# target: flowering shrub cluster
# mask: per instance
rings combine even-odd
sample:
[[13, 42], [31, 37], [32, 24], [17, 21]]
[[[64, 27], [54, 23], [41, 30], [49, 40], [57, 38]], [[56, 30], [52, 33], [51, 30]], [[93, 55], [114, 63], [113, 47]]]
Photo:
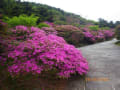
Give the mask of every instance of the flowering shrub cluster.
[[55, 28], [58, 33], [57, 35], [63, 37], [67, 42], [76, 46], [81, 46], [79, 44], [83, 43], [80, 41], [83, 41], [83, 35], [81, 30], [80, 32], [80, 29], [74, 26], [70, 25], [58, 25], [56, 26], [55, 27]]
[[42, 75], [49, 72], [54, 72], [54, 75], [58, 77], [70, 77], [72, 73], [73, 74], [78, 73], [82, 75], [82, 74], [86, 74], [88, 70], [88, 64], [86, 60], [82, 55], [80, 51], [76, 49], [73, 45], [69, 45], [68, 43], [76, 45], [83, 44], [95, 43], [101, 41], [108, 40], [112, 38], [113, 38], [114, 34], [113, 30], [101, 30], [93, 31], [86, 27], [87, 28], [79, 28], [69, 25], [58, 25], [56, 26], [48, 22], [45, 23], [51, 26], [49, 27], [42, 27], [41, 29], [36, 27], [28, 27], [21, 25], [15, 27], [10, 29], [8, 29], [10, 36], [3, 40], [2, 36], [1, 38], [0, 36], [0, 42], [1, 46], [5, 46], [4, 50], [0, 54], [0, 60], [1, 58], [0, 64], [3, 66], [7, 66], [8, 72], [9, 72], [11, 76], [18, 76], [30, 74], [35, 75]]
[[43, 22], [45, 23], [52, 27], [54, 26], [54, 23], [52, 23], [47, 21]]
[[57, 25], [55, 28], [56, 30], [61, 31], [73, 31], [80, 30], [80, 29], [74, 26], [70, 25]]
[[[65, 40], [61, 37], [55, 35], [55, 33], [44, 32], [46, 28], [43, 28], [44, 30], [34, 27], [32, 27], [20, 26], [22, 25], [18, 26], [8, 31], [11, 32], [12, 37], [10, 39], [12, 43], [8, 43], [9, 48], [8, 49], [7, 55], [4, 61], [8, 68], [8, 70], [12, 76], [17, 76], [29, 74], [38, 75], [44, 74], [44, 72], [53, 71], [54, 71], [54, 74], [59, 77], [66, 77], [66, 78], [71, 76], [71, 74], [79, 73], [80, 75], [85, 74], [87, 73], [88, 69], [88, 64], [86, 60], [82, 55], [80, 51], [75, 48], [74, 46], [67, 44]], [[2, 62], [3, 58], [1, 57], [0, 57]], [[50, 29], [51, 31], [53, 30], [54, 32], [54, 29]]]
[[83, 28], [78, 28], [71, 25], [58, 25], [54, 28], [57, 30], [59, 36], [65, 37], [63, 38], [69, 43], [74, 45], [78, 47], [81, 46], [90, 44], [95, 43], [102, 41], [109, 40], [113, 38], [114, 36], [114, 30], [92, 30], [87, 26]]
[[58, 34], [56, 30], [52, 27], [43, 27], [42, 30], [43, 30], [48, 34], [52, 34], [57, 35]]
[[101, 41], [108, 40], [114, 37], [114, 31], [112, 30], [104, 30], [92, 31], [87, 28], [83, 28], [83, 33], [84, 35], [86, 40], [90, 42], [94, 42], [93, 43]]

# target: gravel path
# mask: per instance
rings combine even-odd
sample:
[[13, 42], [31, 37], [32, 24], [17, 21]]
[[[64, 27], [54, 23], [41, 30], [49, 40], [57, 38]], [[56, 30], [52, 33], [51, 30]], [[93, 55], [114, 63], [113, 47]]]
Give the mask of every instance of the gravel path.
[[[116, 46], [114, 43], [118, 40], [115, 39], [110, 41], [105, 42], [92, 45], [86, 46], [81, 48], [77, 48], [80, 49], [82, 52], [84, 57], [86, 57], [89, 63], [90, 70], [87, 75], [86, 80], [86, 88], [82, 90], [120, 90], [120, 46]], [[80, 90], [78, 89], [71, 89], [74, 90]]]

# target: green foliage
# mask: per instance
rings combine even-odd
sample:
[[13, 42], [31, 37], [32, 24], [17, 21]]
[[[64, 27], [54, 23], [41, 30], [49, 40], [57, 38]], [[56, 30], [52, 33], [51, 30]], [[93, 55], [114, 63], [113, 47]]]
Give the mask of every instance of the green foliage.
[[33, 14], [36, 16], [40, 17], [37, 23], [39, 23], [45, 21], [54, 22], [56, 24], [63, 25], [61, 24], [67, 25], [65, 24], [74, 25], [78, 27], [81, 25], [85, 25], [90, 24], [95, 25], [99, 25], [99, 27], [106, 27], [115, 28], [119, 23], [120, 25], [120, 21], [116, 21], [115, 23], [111, 21], [109, 23], [108, 21], [103, 19], [99, 19], [99, 20], [100, 21], [96, 22], [92, 20], [88, 20], [84, 18], [79, 15], [73, 14], [74, 13], [69, 13], [64, 11], [59, 8], [52, 7], [47, 5], [39, 4], [38, 3], [23, 1], [22, 3], [22, 0], [1, 0], [0, 3], [0, 13], [9, 17], [18, 16], [22, 14], [25, 14], [29, 16]]
[[99, 21], [99, 27], [104, 27], [108, 26], [108, 22], [105, 20], [100, 18]]
[[116, 45], [120, 46], [120, 41], [119, 41], [115, 43]]
[[73, 26], [80, 27], [80, 25], [78, 24], [74, 24], [76, 23], [72, 24]]
[[119, 23], [120, 25], [120, 21], [116, 21], [115, 23], [112, 21], [108, 22], [108, 21], [100, 18], [98, 24], [96, 24], [100, 26], [98, 27], [104, 27], [115, 28]]
[[42, 28], [43, 27], [50, 27], [48, 24], [44, 23], [39, 23], [40, 24], [36, 27]]
[[36, 23], [39, 23], [45, 21], [53, 22], [60, 25], [63, 24], [67, 24], [71, 25], [76, 24], [76, 26], [83, 25], [87, 25], [85, 24], [92, 23], [93, 25], [93, 21], [88, 21], [88, 20], [84, 18], [79, 15], [78, 15], [71, 13], [66, 12], [58, 8], [48, 6], [48, 5], [39, 4], [28, 2], [24, 1], [26, 2], [21, 2], [18, 0], [2, 0], [0, 3], [0, 12], [9, 17], [18, 16], [22, 14], [25, 14], [29, 16], [32, 14], [34, 14], [36, 16], [40, 17], [38, 22]]
[[54, 24], [61, 25], [66, 25], [67, 23], [63, 21], [58, 21], [60, 20], [56, 21], [55, 20]]
[[13, 10], [15, 6], [17, 6], [16, 2], [14, 1], [16, 0], [0, 0], [0, 12], [5, 15], [12, 16], [12, 10]]
[[99, 30], [99, 26], [95, 25], [97, 26], [89, 26], [89, 29], [95, 31]]
[[16, 17], [18, 16], [11, 17], [13, 18], [7, 18], [9, 19], [5, 20], [6, 24], [7, 22], [9, 26], [12, 27], [19, 25], [32, 26], [36, 26], [36, 24], [38, 19], [39, 18], [33, 15], [29, 16], [25, 15], [19, 15], [21, 16]]
[[80, 25], [80, 28], [84, 28], [86, 26], [84, 25]]
[[119, 41], [120, 39], [120, 26], [119, 24], [116, 28], [116, 37]]
[[3, 18], [1, 14], [0, 15], [0, 36], [2, 36], [6, 34], [7, 34], [7, 30], [8, 28], [7, 24], [2, 21], [2, 17]]
[[110, 30], [110, 28], [108, 27], [102, 27], [99, 29], [104, 30]]
[[101, 27], [101, 28], [97, 25], [92, 26], [94, 25], [90, 26], [89, 25], [89, 29], [94, 31], [103, 30], [110, 30], [110, 28], [108, 27]]

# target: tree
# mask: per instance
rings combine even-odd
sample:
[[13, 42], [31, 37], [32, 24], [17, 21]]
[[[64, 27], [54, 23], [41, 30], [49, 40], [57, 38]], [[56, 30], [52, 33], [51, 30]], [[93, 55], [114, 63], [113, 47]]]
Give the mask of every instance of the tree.
[[116, 21], [115, 23], [115, 27], [116, 26], [120, 25], [120, 21]]
[[101, 18], [99, 20], [99, 26], [102, 27], [107, 27], [108, 26], [108, 22], [105, 20]]
[[114, 25], [113, 21], [110, 21], [109, 26], [111, 28], [115, 28], [115, 23]]
[[16, 4], [15, 0], [1, 0], [0, 3], [0, 7], [2, 10], [1, 9], [2, 14], [7, 14], [5, 15], [11, 16], [11, 15], [13, 9]]

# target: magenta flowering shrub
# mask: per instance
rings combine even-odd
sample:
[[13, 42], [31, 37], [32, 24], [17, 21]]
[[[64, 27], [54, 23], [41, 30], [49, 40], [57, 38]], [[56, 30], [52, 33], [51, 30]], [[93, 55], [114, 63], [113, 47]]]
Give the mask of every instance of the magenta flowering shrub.
[[95, 38], [93, 34], [92, 33], [94, 32], [92, 32], [86, 28], [85, 28], [83, 32], [84, 35], [87, 40], [90, 41], [94, 42], [95, 40]]
[[84, 43], [81, 41], [85, 41], [82, 39], [84, 38], [81, 30], [77, 27], [70, 25], [58, 25], [56, 26], [55, 27], [55, 28], [58, 33], [57, 35], [62, 37], [68, 42], [66, 43], [72, 44], [76, 46], [82, 46], [80, 44]]
[[56, 26], [55, 27], [55, 28], [58, 33], [57, 35], [63, 37], [64, 37], [64, 38], [67, 42], [76, 46], [77, 47], [83, 46], [86, 45], [95, 43], [103, 41], [112, 39], [114, 36], [114, 30], [93, 30], [89, 29], [90, 25], [83, 27], [85, 28], [80, 28], [70, 25], [58, 25]]
[[28, 34], [28, 36], [31, 32], [32, 33], [40, 31], [40, 29], [36, 27], [28, 27], [21, 25], [19, 25], [14, 28], [10, 30], [13, 34], [20, 36], [22, 36]]
[[[52, 74], [48, 72], [54, 72], [54, 75], [58, 77], [64, 77], [68, 78], [69, 77], [73, 74], [78, 73], [81, 75], [87, 73], [88, 69], [88, 64], [86, 60], [82, 55], [80, 51], [76, 49], [73, 45], [70, 45], [66, 42], [68, 42], [75, 45], [87, 43], [87, 44], [91, 43], [95, 43], [101, 41], [107, 40], [113, 38], [114, 34], [114, 30], [103, 30], [93, 31], [86, 28], [79, 29], [79, 28], [69, 25], [64, 25], [53, 27], [43, 27], [42, 29], [35, 27], [28, 27], [21, 25], [20, 25], [8, 30], [10, 35], [9, 37], [3, 40], [3, 38], [0, 38], [0, 43], [1, 45], [6, 47], [2, 53], [0, 53], [0, 60], [1, 58], [0, 64], [4, 66], [4, 65], [7, 66], [8, 71], [12, 77], [30, 74], [35, 75], [41, 75], [39, 76], [46, 74], [47, 72], [49, 76], [50, 75]], [[63, 36], [64, 37], [59, 37], [59, 36]], [[54, 29], [56, 28], [57, 30]]]
[[43, 23], [45, 23], [52, 27], [54, 26], [54, 23], [46, 21]]
[[79, 28], [72, 25], [58, 25], [54, 28], [58, 31], [79, 31], [80, 29]]
[[43, 30], [48, 34], [52, 34], [57, 35], [57, 31], [52, 27], [43, 27], [42, 30]]
[[44, 27], [41, 29], [40, 29], [36, 27], [28, 27], [21, 25], [19, 25], [10, 30], [10, 32], [11, 32], [13, 36], [14, 34], [16, 38], [23, 39], [27, 38], [31, 33], [36, 33], [42, 31], [42, 30], [46, 32], [47, 36], [48, 34], [52, 34], [57, 35], [57, 31], [52, 27]]
[[106, 39], [112, 38], [114, 35], [114, 34], [113, 30], [103, 30], [103, 32], [105, 36]]
[[114, 37], [114, 30], [103, 30], [93, 31], [87, 28], [83, 28], [83, 33], [85, 37], [85, 40], [87, 40], [93, 43], [101, 41], [108, 40]]
[[[27, 75], [25, 74], [39, 75], [43, 74], [46, 72], [50, 71], [54, 71], [54, 74], [58, 77], [65, 77], [67, 78], [71, 76], [71, 74], [79, 73], [81, 75], [86, 74], [88, 70], [88, 64], [86, 60], [82, 55], [80, 51], [75, 48], [74, 46], [67, 44], [65, 40], [63, 38], [50, 33], [51, 34], [46, 33], [44, 30], [34, 27], [16, 26], [16, 27], [8, 31], [11, 32], [13, 36], [10, 39], [10, 41], [14, 43], [8, 43], [8, 46], [13, 48], [7, 48], [8, 50], [5, 62], [8, 68], [8, 72], [9, 72], [11, 76], [15, 77], [16, 76]], [[26, 38], [24, 38], [20, 36], [24, 36]], [[2, 60], [0, 61], [4, 60], [2, 59], [4, 58], [0, 57]], [[20, 37], [19, 39], [18, 41], [18, 37]]]

